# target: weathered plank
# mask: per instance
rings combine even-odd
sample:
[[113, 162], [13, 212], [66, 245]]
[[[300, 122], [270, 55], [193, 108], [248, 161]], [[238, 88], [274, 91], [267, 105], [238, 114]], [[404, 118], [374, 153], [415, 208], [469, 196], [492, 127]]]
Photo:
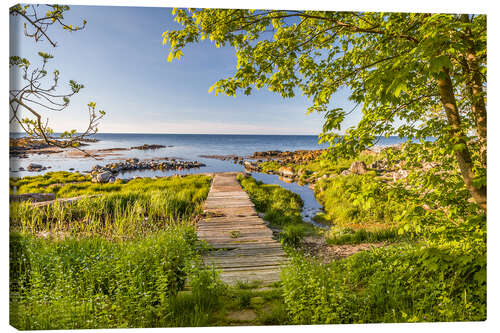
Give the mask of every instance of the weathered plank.
[[214, 176], [209, 194], [205, 203], [205, 210], [207, 217], [198, 223], [197, 232], [199, 238], [209, 243], [214, 250], [204, 256], [204, 262], [221, 270], [221, 278], [225, 283], [233, 284], [240, 280], [249, 282], [257, 280], [269, 284], [280, 280], [281, 265], [289, 261], [281, 247], [280, 243], [275, 240], [272, 232], [258, 215], [252, 203], [237, 181], [235, 173], [221, 173]]

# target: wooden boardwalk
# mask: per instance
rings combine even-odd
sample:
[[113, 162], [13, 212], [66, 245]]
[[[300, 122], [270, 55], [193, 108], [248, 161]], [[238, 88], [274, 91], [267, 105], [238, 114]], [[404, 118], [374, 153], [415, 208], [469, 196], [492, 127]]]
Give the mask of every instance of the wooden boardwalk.
[[208, 217], [199, 222], [197, 232], [199, 238], [208, 242], [215, 249], [202, 258], [207, 265], [214, 264], [216, 268], [222, 270], [221, 279], [228, 284], [234, 284], [238, 281], [248, 282], [257, 281], [262, 281], [264, 286], [280, 280], [280, 265], [288, 260], [279, 242], [272, 238], [272, 232], [257, 214], [254, 206], [246, 193], [241, 187], [236, 178], [237, 173], [219, 173], [214, 175], [211, 188], [205, 203], [205, 212]]

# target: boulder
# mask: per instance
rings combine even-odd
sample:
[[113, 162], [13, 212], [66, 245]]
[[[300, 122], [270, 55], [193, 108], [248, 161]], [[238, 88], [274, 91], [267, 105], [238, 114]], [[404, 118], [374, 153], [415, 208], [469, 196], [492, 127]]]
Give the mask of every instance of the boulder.
[[341, 173], [342, 176], [346, 176], [352, 173], [348, 170], [345, 170], [341, 172]]
[[293, 177], [295, 173], [293, 169], [294, 168], [284, 166], [279, 168], [279, 174], [285, 177]]
[[245, 161], [244, 164], [245, 169], [252, 170], [250, 171], [254, 170], [258, 170], [259, 168], [257, 163], [249, 162], [250, 161]]
[[365, 163], [361, 161], [356, 161], [352, 163], [349, 169], [350, 172], [359, 175], [364, 174], [367, 172], [367, 168]]
[[137, 158], [131, 158], [126, 161], [127, 162], [133, 164], [135, 164], [139, 162], [139, 159]]
[[387, 166], [387, 161], [383, 160], [377, 160], [369, 165], [368, 167], [374, 169], [385, 169]]
[[96, 182], [101, 183], [105, 183], [109, 182], [110, 178], [114, 177], [113, 176], [113, 173], [109, 171], [105, 171], [105, 172], [100, 173], [95, 177], [96, 181]]
[[27, 170], [30, 171], [40, 171], [43, 167], [42, 165], [34, 163], [29, 163], [27, 167]]
[[55, 200], [56, 198], [56, 194], [52, 193], [27, 193], [25, 194], [15, 195], [11, 195], [10, 197], [10, 201], [16, 201], [20, 202], [24, 201], [41, 202]]

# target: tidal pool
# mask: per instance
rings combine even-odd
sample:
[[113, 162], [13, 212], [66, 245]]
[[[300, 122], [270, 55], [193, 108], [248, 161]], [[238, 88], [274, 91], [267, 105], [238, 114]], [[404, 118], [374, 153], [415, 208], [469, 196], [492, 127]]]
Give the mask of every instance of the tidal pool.
[[280, 176], [272, 174], [260, 173], [254, 172], [256, 173], [252, 173], [252, 177], [266, 184], [270, 184], [279, 185], [284, 188], [297, 194], [303, 199], [304, 205], [301, 213], [302, 217], [305, 222], [310, 223], [316, 226], [321, 228], [328, 229], [329, 227], [314, 221], [313, 218], [316, 214], [323, 211], [323, 207], [316, 199], [313, 191], [306, 185], [302, 186], [294, 182], [287, 182], [281, 179], [280, 180]]

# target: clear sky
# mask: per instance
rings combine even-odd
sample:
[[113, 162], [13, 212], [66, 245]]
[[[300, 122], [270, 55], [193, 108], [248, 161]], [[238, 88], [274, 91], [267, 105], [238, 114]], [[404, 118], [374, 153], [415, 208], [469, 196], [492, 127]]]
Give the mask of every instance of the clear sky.
[[[61, 71], [60, 88], [65, 88], [70, 78], [86, 85], [84, 89], [72, 98], [69, 108], [62, 113], [46, 112], [55, 131], [70, 129], [82, 130], [87, 123], [87, 102], [94, 101], [107, 113], [99, 128], [99, 132], [158, 133], [211, 133], [234, 134], [320, 134], [324, 117], [319, 114], [305, 115], [309, 101], [300, 94], [292, 99], [284, 99], [266, 90], [254, 91], [250, 97], [239, 93], [236, 98], [208, 93], [209, 87], [219, 79], [229, 77], [234, 73], [236, 60], [233, 49], [229, 47], [219, 49], [207, 41], [187, 47], [180, 61], [167, 62], [168, 47], [162, 45], [162, 32], [181, 27], [173, 21], [170, 8], [115, 7], [81, 6], [73, 5], [65, 17], [68, 23], [80, 24], [83, 18], [87, 20], [87, 27], [82, 31], [71, 33], [54, 26], [49, 28], [50, 35], [59, 45], [54, 49], [46, 42], [36, 42], [24, 36], [24, 30], [19, 20], [11, 19], [11, 53], [26, 57], [34, 64], [39, 63], [38, 50], [54, 55], [49, 68], [57, 68]], [[339, 93], [334, 100], [337, 106], [351, 108], [345, 93]], [[355, 113], [344, 122], [346, 126], [352, 125], [361, 115]]]

